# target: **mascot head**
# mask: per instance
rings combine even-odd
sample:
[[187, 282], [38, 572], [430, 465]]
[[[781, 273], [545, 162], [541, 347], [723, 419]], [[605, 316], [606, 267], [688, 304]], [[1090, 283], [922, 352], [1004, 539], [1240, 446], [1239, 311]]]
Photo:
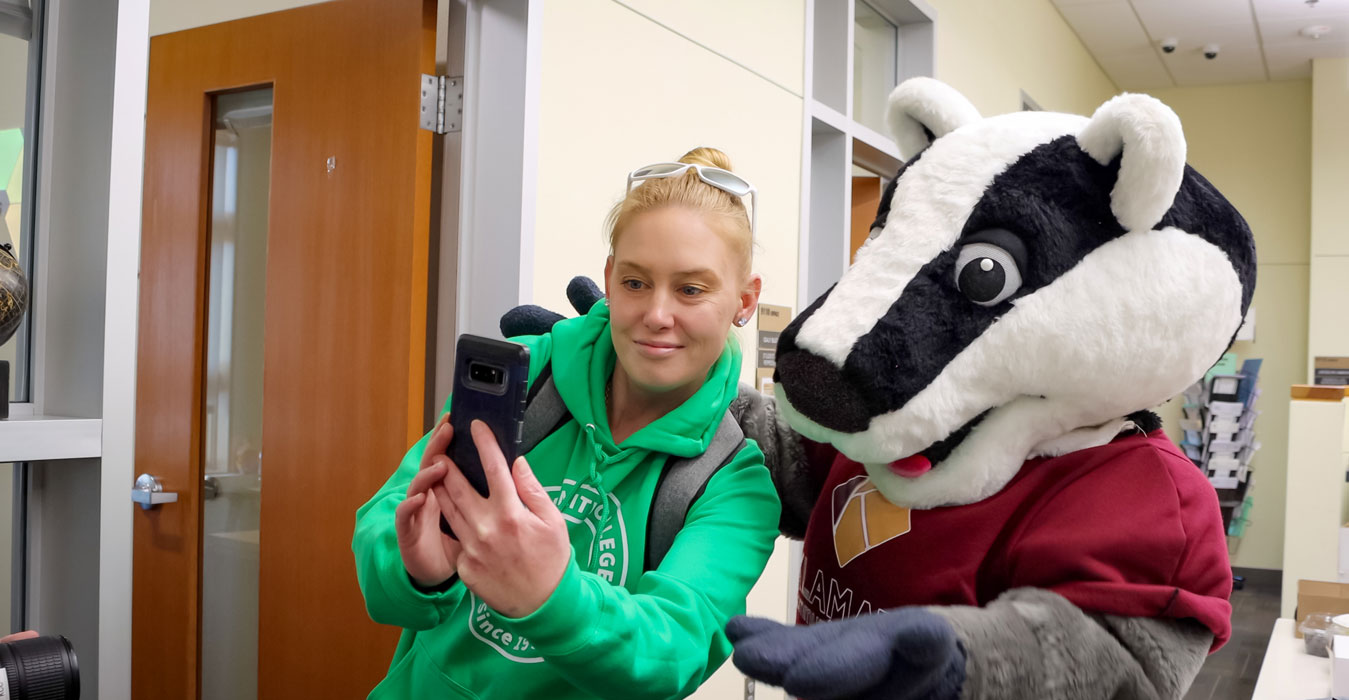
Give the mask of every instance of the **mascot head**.
[[1027, 111], [983, 119], [964, 97], [935, 79], [905, 81], [891, 94], [887, 119], [906, 162], [889, 185], [871, 236], [840, 281], [794, 320], [779, 339], [775, 390], [780, 408], [797, 431], [864, 464], [871, 480], [890, 502], [920, 509], [975, 502], [1000, 491], [1030, 457], [1057, 455], [1104, 444], [1132, 425], [1156, 426], [1148, 410], [1178, 394], [1202, 376], [1229, 346], [1250, 302], [1255, 284], [1255, 252], [1251, 231], [1233, 206], [1185, 161], [1185, 140], [1176, 114], [1151, 96], [1126, 94], [1106, 102], [1091, 117]]

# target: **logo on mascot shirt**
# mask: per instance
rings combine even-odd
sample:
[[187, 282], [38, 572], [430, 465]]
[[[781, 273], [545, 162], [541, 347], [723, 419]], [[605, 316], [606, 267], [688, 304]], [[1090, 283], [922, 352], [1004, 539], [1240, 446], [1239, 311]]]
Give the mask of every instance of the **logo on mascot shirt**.
[[857, 557], [869, 550], [910, 531], [910, 509], [898, 506], [885, 499], [865, 475], [859, 475], [840, 484], [833, 490], [832, 507], [834, 543], [839, 566], [843, 567]]
[[[619, 499], [610, 493], [610, 518], [596, 544], [597, 530], [602, 514], [602, 505], [597, 489], [587, 484], [578, 486], [576, 480], [566, 479], [562, 485], [545, 488], [568, 524], [570, 540], [576, 552], [577, 562], [583, 570], [592, 572], [620, 587], [626, 583], [629, 554], [626, 528]], [[519, 663], [537, 663], [543, 661], [537, 650], [526, 638], [513, 634], [492, 609], [470, 592], [469, 629], [473, 636], [510, 660]]]

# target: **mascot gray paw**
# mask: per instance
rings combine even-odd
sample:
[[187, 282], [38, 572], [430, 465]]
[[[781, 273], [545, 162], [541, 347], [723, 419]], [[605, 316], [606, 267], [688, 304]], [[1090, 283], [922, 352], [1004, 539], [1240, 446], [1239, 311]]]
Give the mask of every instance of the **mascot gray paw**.
[[944, 618], [920, 608], [908, 608], [808, 626], [788, 626], [766, 619], [737, 616], [728, 623], [727, 633], [734, 646], [733, 664], [751, 678], [783, 688], [792, 695], [811, 700], [854, 698], [865, 700], [957, 700], [965, 679], [965, 654], [951, 625]]

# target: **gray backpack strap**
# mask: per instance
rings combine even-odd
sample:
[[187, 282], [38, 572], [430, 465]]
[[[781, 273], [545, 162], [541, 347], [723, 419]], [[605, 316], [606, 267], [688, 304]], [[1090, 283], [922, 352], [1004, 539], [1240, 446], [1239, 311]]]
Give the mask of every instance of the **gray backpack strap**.
[[519, 454], [526, 454], [557, 429], [570, 418], [570, 414], [555, 385], [549, 363], [535, 380], [526, 399], [527, 405], [523, 421], [521, 442]]
[[684, 525], [690, 507], [702, 494], [713, 475], [732, 460], [747, 444], [740, 426], [734, 416], [728, 410], [724, 415], [712, 440], [703, 454], [689, 458], [673, 458], [668, 461], [657, 485], [648, 521], [645, 571], [657, 568], [670, 548], [676, 536]]

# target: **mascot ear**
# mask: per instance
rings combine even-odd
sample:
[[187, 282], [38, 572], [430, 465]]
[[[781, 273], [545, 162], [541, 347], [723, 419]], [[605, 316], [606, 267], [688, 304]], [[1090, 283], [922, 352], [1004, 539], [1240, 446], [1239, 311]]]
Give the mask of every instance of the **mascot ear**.
[[909, 79], [898, 85], [890, 95], [886, 116], [886, 122], [897, 142], [901, 157], [907, 161], [935, 140], [960, 127], [981, 119], [977, 109], [962, 95], [950, 86], [931, 78], [918, 77]]
[[1077, 137], [1079, 147], [1103, 166], [1122, 154], [1118, 177], [1111, 193], [1111, 209], [1119, 222], [1127, 231], [1147, 231], [1157, 224], [1172, 206], [1184, 175], [1186, 145], [1180, 121], [1173, 111], [1155, 98], [1138, 94], [1125, 94], [1114, 98], [1102, 105]]

